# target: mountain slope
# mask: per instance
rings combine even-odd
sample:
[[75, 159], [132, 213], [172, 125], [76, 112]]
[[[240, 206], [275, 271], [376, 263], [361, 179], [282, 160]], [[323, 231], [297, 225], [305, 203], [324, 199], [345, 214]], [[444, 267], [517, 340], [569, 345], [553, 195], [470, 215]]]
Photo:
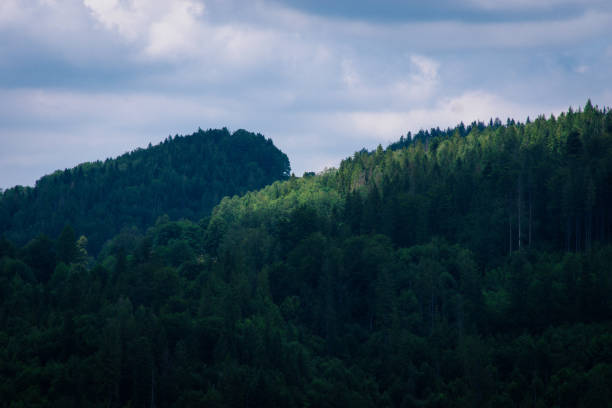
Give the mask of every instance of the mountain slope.
[[240, 130], [230, 134], [227, 129], [196, 132], [190, 136], [170, 137], [158, 145], [136, 150], [105, 162], [84, 163], [74, 168], [56, 172], [38, 180], [34, 188], [17, 187], [6, 190], [0, 197], [0, 234], [18, 243], [24, 243], [42, 232], [55, 238], [67, 223], [71, 224], [78, 234], [88, 236], [90, 251], [97, 252], [105, 241], [126, 226], [147, 227], [164, 213], [174, 219], [183, 218], [198, 219], [208, 214], [221, 198], [260, 188], [277, 180], [287, 179], [290, 169], [287, 156], [261, 135]]
[[125, 232], [114, 237], [93, 263], [69, 228], [55, 241], [37, 240], [20, 249], [0, 239], [0, 400], [24, 406], [204, 406], [243, 407], [282, 406], [421, 407], [610, 406], [612, 402], [612, 269], [611, 221], [609, 217], [612, 164], [612, 112], [588, 105], [583, 110], [525, 124], [475, 124], [442, 132], [427, 132], [384, 149], [358, 152], [335, 169], [316, 175], [279, 181], [257, 191], [222, 199], [209, 217], [199, 222], [161, 218], [142, 235]]

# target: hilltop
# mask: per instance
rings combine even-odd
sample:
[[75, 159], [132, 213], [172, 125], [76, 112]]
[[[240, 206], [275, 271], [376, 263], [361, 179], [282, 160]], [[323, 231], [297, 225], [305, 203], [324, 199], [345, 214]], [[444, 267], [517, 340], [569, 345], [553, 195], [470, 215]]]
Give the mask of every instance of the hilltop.
[[56, 238], [65, 225], [70, 224], [79, 234], [87, 237], [90, 251], [97, 253], [105, 241], [125, 228], [135, 227], [142, 231], [163, 214], [175, 219], [185, 218], [196, 220], [208, 215], [214, 206], [225, 196], [238, 195], [261, 188], [275, 181], [289, 178], [290, 168], [287, 156], [275, 147], [272, 141], [261, 135], [241, 130], [231, 133], [226, 128], [215, 130], [199, 130], [191, 135], [170, 137], [156, 145], [138, 149], [113, 159], [81, 164], [71, 169], [59, 170], [38, 180], [35, 187], [16, 187], [6, 190], [0, 196], [0, 234], [21, 245], [42, 234]]

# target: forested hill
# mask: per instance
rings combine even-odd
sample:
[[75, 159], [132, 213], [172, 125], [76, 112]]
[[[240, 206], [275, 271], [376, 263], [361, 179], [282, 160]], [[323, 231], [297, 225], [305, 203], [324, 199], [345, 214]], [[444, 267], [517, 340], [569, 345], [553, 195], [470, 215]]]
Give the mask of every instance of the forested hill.
[[90, 252], [97, 252], [105, 241], [125, 227], [147, 228], [161, 215], [166, 214], [174, 219], [182, 218], [197, 219], [207, 215], [222, 197], [244, 193], [287, 178], [290, 172], [289, 159], [262, 135], [239, 130], [230, 135], [227, 129], [199, 131], [189, 136], [169, 137], [158, 145], [132, 151], [114, 159], [82, 164], [74, 168], [56, 172], [38, 180], [34, 188], [20, 186], [6, 190], [0, 197], [0, 234], [20, 244], [43, 233], [55, 238], [66, 224], [71, 224], [78, 234], [88, 236]]
[[595, 242], [609, 243], [612, 237], [612, 111], [594, 108], [589, 100], [583, 111], [562, 113], [558, 118], [540, 117], [523, 125], [510, 120], [503, 126], [500, 120], [491, 121], [488, 126], [482, 123], [462, 124], [453, 129], [424, 131], [393, 144], [386, 151], [380, 148], [372, 152], [362, 151], [343, 161], [336, 176], [338, 189], [346, 198], [344, 213], [353, 234], [381, 233], [390, 237], [396, 246], [404, 247], [425, 242], [436, 236], [461, 244], [473, 251], [485, 263], [490, 263], [518, 249], [531, 248], [579, 252], [590, 249]]
[[126, 231], [114, 237], [95, 260], [88, 256], [84, 243], [67, 227], [57, 241], [35, 242], [20, 248], [0, 239], [0, 406], [211, 407], [612, 407], [612, 189], [612, 112], [586, 104], [585, 109], [527, 123], [473, 124], [442, 132], [423, 132], [419, 138], [404, 139], [389, 148], [358, 152], [334, 170], [277, 182], [257, 191], [223, 199], [208, 218], [199, 222], [161, 218], [142, 235]]

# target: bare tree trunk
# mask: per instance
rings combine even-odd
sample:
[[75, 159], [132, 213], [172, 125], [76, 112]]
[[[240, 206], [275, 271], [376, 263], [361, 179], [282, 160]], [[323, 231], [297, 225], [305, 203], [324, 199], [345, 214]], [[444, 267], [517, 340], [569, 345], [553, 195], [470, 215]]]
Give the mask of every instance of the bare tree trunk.
[[431, 319], [431, 325], [430, 334], [434, 333], [433, 332], [434, 326], [434, 313], [435, 309], [434, 302], [434, 291], [433, 284], [432, 282], [431, 299], [430, 309]]
[[577, 253], [579, 249], [579, 220], [578, 216], [575, 216], [575, 252]]
[[585, 239], [584, 243], [584, 247], [585, 251], [590, 249], [591, 219], [591, 212], [589, 209], [585, 215], [584, 227]]
[[599, 238], [600, 242], [604, 242], [604, 221], [605, 223], [604, 214], [604, 207], [602, 206], [600, 210], [599, 223], [600, 226], [599, 231]]
[[601, 222], [601, 241], [603, 242], [607, 242], [607, 221], [608, 223], [607, 216], [607, 207], [604, 205], [602, 209], [602, 218], [600, 224]]
[[529, 227], [528, 236], [528, 243], [529, 247], [531, 247], [532, 237], [532, 192], [530, 188], [529, 197], [529, 222], [528, 229]]
[[566, 224], [566, 252], [570, 252], [570, 238], [571, 230], [570, 232], [571, 224], [571, 218], [568, 216]]
[[521, 178], [519, 174], [518, 183], [517, 201], [518, 219], [518, 249], [520, 252], [521, 248], [521, 191], [522, 187]]
[[604, 241], [607, 242], [610, 240], [610, 220], [608, 220], [609, 216], [608, 215], [608, 210], [607, 207], [604, 213], [604, 220], [605, 224], [604, 233]]
[[152, 367], [151, 372], [151, 402], [150, 406], [151, 408], [155, 408], [155, 404], [154, 385], [154, 367]]

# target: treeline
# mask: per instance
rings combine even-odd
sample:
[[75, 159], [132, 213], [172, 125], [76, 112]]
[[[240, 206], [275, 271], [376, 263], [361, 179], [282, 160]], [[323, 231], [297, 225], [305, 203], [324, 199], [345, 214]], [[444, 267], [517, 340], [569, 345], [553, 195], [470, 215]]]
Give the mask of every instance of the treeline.
[[199, 131], [189, 136], [169, 137], [158, 145], [132, 151], [114, 159], [82, 164], [74, 168], [56, 172], [38, 180], [33, 188], [20, 186], [9, 189], [0, 194], [0, 234], [21, 245], [42, 233], [56, 237], [67, 223], [88, 237], [90, 250], [96, 254], [106, 240], [118, 233], [124, 227], [148, 228], [160, 216], [166, 214], [174, 219], [187, 218], [196, 220], [208, 215], [221, 198], [260, 188], [275, 181], [288, 178], [290, 171], [288, 158], [262, 135], [239, 130], [232, 134], [227, 129]]
[[511, 407], [522, 406], [603, 407], [612, 405], [612, 257], [607, 210], [612, 166], [612, 113], [588, 105], [583, 110], [525, 124], [471, 126], [469, 131], [432, 135], [397, 148], [358, 153], [335, 170], [279, 182], [236, 198], [226, 197], [200, 222], [162, 217], [144, 233], [128, 228], [108, 242], [95, 260], [87, 254], [86, 239], [67, 226], [55, 240], [41, 238], [19, 248], [4, 240], [0, 245], [0, 406], [194, 407], [199, 406]]
[[380, 148], [373, 152], [362, 151], [342, 162], [339, 171], [339, 189], [347, 198], [345, 211], [353, 233], [382, 233], [391, 237], [396, 245], [407, 246], [427, 242], [434, 236], [441, 236], [452, 242], [461, 243], [479, 256], [482, 262], [491, 262], [518, 249], [527, 247], [548, 250], [579, 251], [588, 250], [595, 242], [608, 243], [612, 238], [612, 112], [594, 108], [589, 101], [583, 111], [563, 113], [557, 118], [538, 117], [535, 121], [522, 124], [509, 120], [504, 127], [498, 119], [485, 127], [483, 123], [474, 123], [466, 128], [463, 124], [452, 130], [421, 132], [413, 138], [403, 140], [384, 151]]

